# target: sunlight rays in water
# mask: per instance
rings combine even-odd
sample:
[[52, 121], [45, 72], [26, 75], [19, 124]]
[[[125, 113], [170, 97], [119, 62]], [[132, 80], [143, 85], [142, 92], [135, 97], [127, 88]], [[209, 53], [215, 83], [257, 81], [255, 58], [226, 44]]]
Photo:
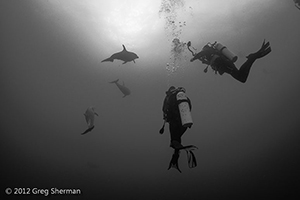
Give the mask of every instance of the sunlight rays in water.
[[145, 43], [150, 38], [152, 33], [158, 30], [158, 25], [157, 4], [153, 1], [148, 0], [142, 1], [134, 0], [126, 1], [122, 1], [116, 0], [109, 3], [110, 11], [106, 13], [105, 19], [105, 23], [104, 25], [111, 34], [109, 37], [113, 40], [118, 43], [136, 43], [137, 46], [140, 43]]

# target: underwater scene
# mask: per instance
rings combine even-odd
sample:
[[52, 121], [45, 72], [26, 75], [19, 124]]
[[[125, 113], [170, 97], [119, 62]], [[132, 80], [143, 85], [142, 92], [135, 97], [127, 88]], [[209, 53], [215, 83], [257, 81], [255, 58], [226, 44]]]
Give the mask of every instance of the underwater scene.
[[292, 199], [300, 195], [300, 145], [300, 103], [300, 66], [298, 61], [300, 50], [300, 0], [44, 0], [1, 0], [0, 5], [1, 39], [0, 69], [1, 113], [1, 199], [43, 199], [49, 197], [53, 199], [83, 199], [122, 200], [126, 199], [149, 200], [247, 199]]

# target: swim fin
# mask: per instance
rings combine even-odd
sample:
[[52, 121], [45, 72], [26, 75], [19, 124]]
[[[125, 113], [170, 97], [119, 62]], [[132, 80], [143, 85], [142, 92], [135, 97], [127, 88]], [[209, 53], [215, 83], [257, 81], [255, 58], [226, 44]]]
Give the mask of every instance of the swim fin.
[[177, 169], [181, 174], [181, 169], [180, 171], [178, 164], [179, 154], [179, 150], [174, 150], [174, 154], [173, 152], [172, 158], [169, 164], [168, 171], [170, 168], [174, 168]]
[[197, 164], [196, 158], [193, 152], [191, 151], [193, 150], [187, 150], [186, 153], [187, 151], [188, 164], [189, 168], [194, 168], [198, 165]]
[[264, 40], [262, 45], [260, 49], [258, 51], [247, 56], [246, 58], [251, 59], [256, 59], [261, 58], [265, 56], [271, 52], [271, 49], [270, 44], [268, 41], [266, 44], [265, 40]]

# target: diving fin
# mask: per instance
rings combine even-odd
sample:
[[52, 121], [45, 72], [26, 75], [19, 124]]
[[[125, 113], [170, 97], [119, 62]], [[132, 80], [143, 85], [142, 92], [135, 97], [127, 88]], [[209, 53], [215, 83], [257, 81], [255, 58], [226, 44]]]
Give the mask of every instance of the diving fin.
[[186, 153], [187, 151], [188, 164], [189, 168], [194, 168], [198, 165], [197, 164], [196, 158], [193, 152], [191, 151], [193, 150], [187, 150]]
[[265, 40], [264, 40], [262, 45], [260, 49], [256, 52], [248, 55], [246, 58], [251, 59], [256, 59], [261, 58], [265, 56], [271, 52], [271, 49], [270, 44], [268, 41], [266, 44]]
[[175, 150], [172, 156], [172, 158], [169, 164], [168, 171], [170, 168], [174, 168], [176, 169], [181, 173], [182, 173], [180, 169], [179, 168], [178, 163], [179, 155], [179, 151], [177, 151]]

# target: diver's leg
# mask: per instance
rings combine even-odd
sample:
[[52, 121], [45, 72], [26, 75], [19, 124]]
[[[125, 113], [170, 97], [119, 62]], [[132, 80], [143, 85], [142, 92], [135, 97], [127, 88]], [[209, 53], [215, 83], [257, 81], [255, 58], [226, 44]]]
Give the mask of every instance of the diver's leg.
[[237, 68], [234, 64], [234, 63], [230, 61], [227, 59], [217, 59], [215, 62], [218, 67], [219, 65], [218, 70], [221, 75], [222, 74], [225, 72], [229, 74], [234, 78], [239, 81], [243, 83], [245, 83], [247, 79], [252, 65], [256, 59], [257, 58], [252, 57], [250, 58], [248, 58], [246, 62], [238, 69]]
[[239, 81], [243, 82], [243, 78], [242, 80], [243, 74], [242, 76], [243, 71], [238, 70], [234, 63], [228, 60], [229, 59], [217, 58], [215, 62], [218, 71], [221, 76], [224, 72], [229, 74], [234, 78]]
[[251, 67], [255, 60], [256, 59], [250, 58], [251, 59], [247, 58], [249, 59], [238, 69], [237, 68], [234, 64], [234, 63], [226, 59], [219, 59], [215, 60], [217, 61], [216, 63], [218, 67], [218, 71], [221, 75], [225, 72], [229, 74], [234, 78], [239, 81], [243, 83], [245, 83], [248, 77]]
[[256, 60], [265, 56], [271, 52], [270, 42], [265, 43], [265, 41], [264, 41], [261, 48], [256, 52], [248, 55], [247, 57], [247, 61], [242, 65], [238, 71], [234, 70], [230, 73], [233, 77], [243, 83], [245, 83], [247, 79], [250, 72], [250, 70], [253, 64]]
[[180, 122], [174, 121], [176, 122], [170, 122], [169, 125], [171, 140], [171, 144], [170, 146], [175, 149], [181, 148], [183, 147], [181, 143], [181, 138], [184, 133], [187, 129], [187, 127], [183, 127]]
[[169, 164], [168, 171], [170, 168], [174, 168], [177, 169], [181, 174], [181, 171], [178, 164], [179, 154], [179, 150], [177, 150], [175, 149], [170, 162]]
[[245, 83], [247, 79], [250, 72], [250, 70], [253, 64], [256, 59], [248, 59], [240, 68], [239, 70], [234, 70], [231, 74], [235, 79], [243, 83]]

